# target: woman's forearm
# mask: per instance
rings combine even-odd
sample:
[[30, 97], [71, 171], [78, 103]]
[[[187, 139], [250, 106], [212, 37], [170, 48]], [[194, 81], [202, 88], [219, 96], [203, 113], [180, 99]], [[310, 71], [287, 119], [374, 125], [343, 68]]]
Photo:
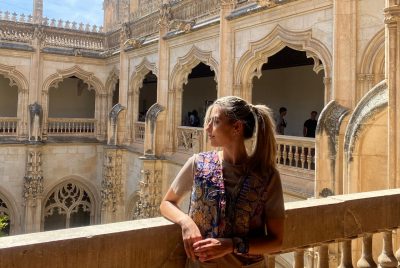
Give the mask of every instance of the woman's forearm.
[[185, 213], [175, 204], [170, 201], [164, 200], [161, 203], [160, 208], [161, 214], [166, 218], [173, 222], [182, 226], [183, 223], [189, 216]]
[[278, 252], [281, 250], [282, 246], [282, 240], [277, 238], [278, 237], [270, 237], [266, 236], [268, 237], [253, 238], [249, 240], [249, 254], [255, 254], [253, 255], [264, 254], [269, 254], [273, 253]]

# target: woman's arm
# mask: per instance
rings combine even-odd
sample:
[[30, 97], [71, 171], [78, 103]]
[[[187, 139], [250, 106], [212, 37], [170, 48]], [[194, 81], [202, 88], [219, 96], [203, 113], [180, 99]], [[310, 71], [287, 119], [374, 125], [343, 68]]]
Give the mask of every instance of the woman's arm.
[[188, 258], [195, 259], [195, 256], [193, 246], [194, 243], [202, 239], [199, 229], [191, 218], [179, 208], [179, 204], [183, 197], [178, 195], [170, 188], [161, 203], [160, 208], [161, 214], [168, 219], [173, 222], [180, 225], [182, 229], [182, 234], [184, 245], [185, 250]]

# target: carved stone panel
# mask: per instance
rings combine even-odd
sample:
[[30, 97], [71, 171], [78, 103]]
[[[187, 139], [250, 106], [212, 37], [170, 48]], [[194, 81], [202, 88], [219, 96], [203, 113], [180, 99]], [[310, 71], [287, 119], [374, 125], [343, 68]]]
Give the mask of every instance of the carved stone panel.
[[42, 155], [40, 149], [36, 148], [32, 148], [34, 149], [29, 149], [27, 158], [26, 169], [26, 173], [24, 177], [23, 197], [25, 201], [29, 199], [35, 199], [42, 196], [43, 190], [43, 181], [42, 162], [41, 157]]
[[103, 170], [103, 179], [101, 184], [102, 186], [101, 194], [102, 204], [103, 207], [110, 207], [114, 211], [116, 210], [116, 206], [121, 200], [123, 196], [122, 189], [122, 151], [117, 149], [106, 149], [104, 157]]

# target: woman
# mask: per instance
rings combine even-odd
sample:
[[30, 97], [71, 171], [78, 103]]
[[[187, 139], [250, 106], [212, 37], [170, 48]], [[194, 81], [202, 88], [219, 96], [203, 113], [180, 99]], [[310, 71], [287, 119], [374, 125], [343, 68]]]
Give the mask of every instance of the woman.
[[[188, 259], [186, 267], [248, 267], [266, 267], [262, 254], [280, 251], [283, 237], [284, 210], [282, 189], [279, 174], [275, 166], [276, 141], [274, 135], [274, 128], [268, 108], [262, 104], [254, 106], [237, 97], [229, 96], [218, 99], [207, 110], [204, 127], [212, 146], [221, 148], [223, 150], [202, 153], [192, 156], [185, 164], [175, 179], [163, 200], [160, 207], [162, 215], [181, 226], [184, 245]], [[178, 206], [185, 194], [191, 191], [191, 198], [189, 216], [181, 211]], [[245, 140], [250, 139], [254, 133], [255, 139], [252, 154], [248, 155], [245, 146]]]

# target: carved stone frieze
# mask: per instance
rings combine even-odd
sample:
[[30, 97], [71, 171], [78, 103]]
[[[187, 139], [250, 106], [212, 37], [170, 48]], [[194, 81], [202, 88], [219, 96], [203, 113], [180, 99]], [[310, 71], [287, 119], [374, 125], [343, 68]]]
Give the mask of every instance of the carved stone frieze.
[[104, 156], [103, 171], [103, 176], [101, 194], [102, 206], [105, 207], [109, 206], [114, 212], [117, 208], [116, 205], [120, 202], [123, 196], [122, 187], [122, 151], [118, 149], [106, 149]]
[[377, 114], [387, 108], [388, 104], [388, 86], [384, 80], [373, 88], [364, 96], [356, 107], [350, 119], [348, 126], [346, 130], [344, 146], [345, 154], [347, 161], [352, 161], [352, 156], [357, 142], [362, 134], [363, 129], [364, 129], [368, 122], [371, 122]]
[[26, 169], [24, 179], [23, 197], [26, 202], [29, 199], [35, 199], [41, 196], [43, 192], [43, 176], [42, 167], [41, 152], [39, 148], [30, 148], [27, 155]]
[[159, 206], [161, 202], [162, 196], [161, 191], [162, 187], [161, 172], [160, 170], [151, 170], [147, 169], [141, 171], [142, 175], [141, 181], [139, 183], [139, 192], [138, 190], [139, 199], [135, 205], [134, 215], [134, 219], [139, 219], [156, 217], [160, 215]]
[[143, 44], [145, 42], [145, 38], [143, 37], [139, 38], [131, 38], [125, 41], [124, 43], [124, 47], [126, 48], [131, 47], [135, 49], [138, 48], [140, 48]]
[[38, 45], [42, 46], [43, 45], [46, 38], [46, 35], [43, 28], [40, 26], [36, 26], [34, 29], [33, 38], [37, 40], [38, 44]]
[[263, 6], [270, 8], [278, 5], [275, 2], [275, 0], [257, 0], [258, 5], [262, 6], [265, 7]]

